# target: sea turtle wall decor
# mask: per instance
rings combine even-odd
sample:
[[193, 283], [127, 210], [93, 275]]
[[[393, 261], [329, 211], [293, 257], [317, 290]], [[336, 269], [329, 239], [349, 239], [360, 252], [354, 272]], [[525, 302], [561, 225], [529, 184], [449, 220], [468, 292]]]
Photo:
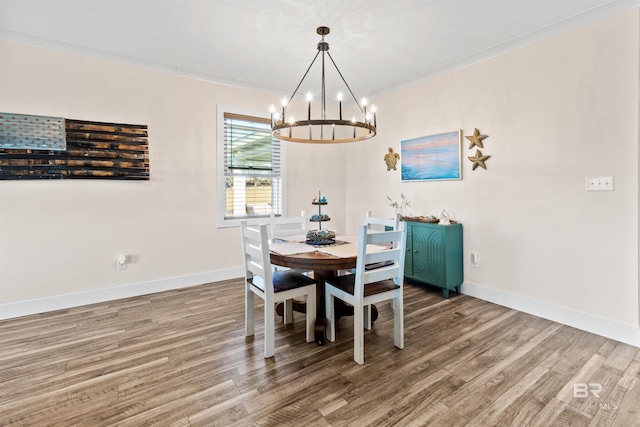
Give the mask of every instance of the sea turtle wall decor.
[[390, 146], [388, 149], [388, 153], [384, 156], [384, 160], [386, 164], [387, 168], [387, 171], [393, 170], [397, 170], [396, 165], [397, 162], [399, 158], [400, 157], [398, 153], [394, 153], [392, 148]]

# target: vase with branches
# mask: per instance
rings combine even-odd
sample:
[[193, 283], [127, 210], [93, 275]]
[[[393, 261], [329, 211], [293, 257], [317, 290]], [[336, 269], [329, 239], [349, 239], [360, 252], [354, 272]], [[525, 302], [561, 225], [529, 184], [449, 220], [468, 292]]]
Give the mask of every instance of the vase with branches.
[[394, 208], [395, 212], [401, 214], [399, 215], [403, 216], [403, 212], [405, 207], [409, 207], [411, 206], [411, 202], [406, 198], [404, 194], [400, 193], [400, 199], [399, 201], [395, 201], [388, 196], [387, 197], [388, 201], [389, 201], [388, 205]]

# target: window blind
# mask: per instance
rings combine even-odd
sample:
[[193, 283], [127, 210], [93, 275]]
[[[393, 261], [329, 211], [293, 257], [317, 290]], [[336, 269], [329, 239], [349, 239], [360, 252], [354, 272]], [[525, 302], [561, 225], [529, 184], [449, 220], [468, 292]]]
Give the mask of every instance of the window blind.
[[225, 200], [225, 219], [233, 219], [257, 216], [268, 216], [272, 213], [280, 216], [282, 208], [282, 195], [280, 141], [272, 137], [269, 120], [261, 118], [246, 116], [230, 113], [224, 113], [224, 152]]

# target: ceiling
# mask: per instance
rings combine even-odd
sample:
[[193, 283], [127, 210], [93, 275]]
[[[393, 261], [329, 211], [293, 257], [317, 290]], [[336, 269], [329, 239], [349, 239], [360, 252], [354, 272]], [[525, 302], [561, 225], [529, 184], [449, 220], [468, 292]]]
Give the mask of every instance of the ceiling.
[[[144, 67], [168, 73], [230, 85], [288, 95], [293, 91], [317, 52], [316, 46], [320, 39], [315, 30], [319, 26], [329, 26], [332, 32], [325, 38], [330, 46], [330, 54], [356, 95], [373, 97], [454, 70], [639, 6], [639, 0], [277, 0], [0, 0], [0, 38], [66, 52]], [[319, 74], [314, 84], [319, 85]]]

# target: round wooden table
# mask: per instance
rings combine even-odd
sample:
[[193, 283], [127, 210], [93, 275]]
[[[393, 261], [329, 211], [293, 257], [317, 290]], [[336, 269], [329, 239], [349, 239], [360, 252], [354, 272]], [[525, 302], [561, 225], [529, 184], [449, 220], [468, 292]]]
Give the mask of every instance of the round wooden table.
[[[319, 345], [323, 345], [325, 341], [325, 330], [326, 320], [324, 294], [326, 280], [337, 275], [339, 270], [346, 270], [354, 268], [356, 264], [357, 257], [339, 257], [319, 252], [309, 252], [300, 254], [288, 255], [283, 255], [272, 252], [270, 254], [271, 263], [275, 265], [296, 269], [307, 270], [313, 270], [316, 283], [316, 317], [314, 334], [315, 338]], [[336, 302], [336, 322], [341, 316], [348, 315], [353, 315], [353, 308], [337, 301]], [[306, 312], [306, 305], [303, 303], [298, 303], [294, 302], [293, 306], [295, 311], [302, 312]], [[376, 307], [372, 306], [371, 314], [373, 322], [377, 319], [378, 313]], [[279, 307], [278, 314], [283, 315], [283, 308]]]

